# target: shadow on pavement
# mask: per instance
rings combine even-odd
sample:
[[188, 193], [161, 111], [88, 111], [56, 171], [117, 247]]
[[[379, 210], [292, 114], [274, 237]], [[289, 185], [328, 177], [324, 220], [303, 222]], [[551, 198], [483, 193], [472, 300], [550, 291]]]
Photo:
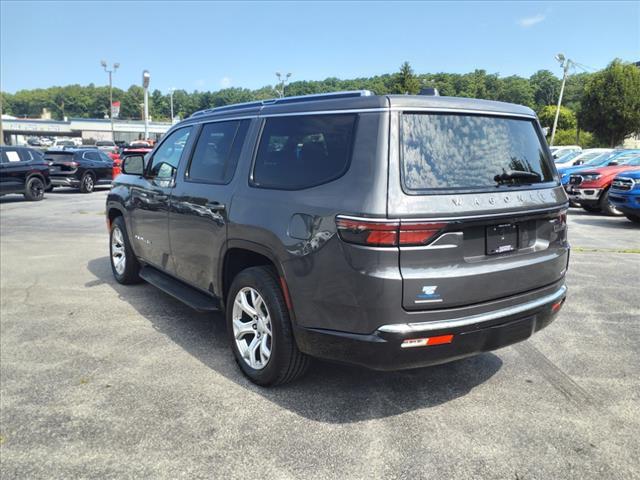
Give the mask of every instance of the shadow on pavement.
[[396, 372], [377, 372], [357, 367], [339, 365], [318, 360], [314, 361], [307, 375], [294, 383], [270, 389], [255, 386], [244, 377], [235, 363], [228, 343], [225, 323], [221, 313], [213, 316], [196, 312], [174, 299], [149, 285], [122, 286], [112, 276], [108, 256], [90, 260], [87, 268], [97, 278], [84, 286], [89, 287], [104, 284], [110, 285], [122, 300], [130, 304], [159, 331], [205, 365], [241, 386], [290, 411], [314, 421], [329, 423], [349, 423], [398, 415], [408, 411], [433, 407], [463, 396], [493, 376], [502, 366], [501, 358], [489, 353], [434, 367]]

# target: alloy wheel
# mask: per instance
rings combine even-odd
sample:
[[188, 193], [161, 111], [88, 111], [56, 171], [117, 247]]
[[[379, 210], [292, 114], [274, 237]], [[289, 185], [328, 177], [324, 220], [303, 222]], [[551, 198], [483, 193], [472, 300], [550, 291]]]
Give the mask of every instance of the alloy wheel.
[[236, 295], [233, 306], [232, 317], [233, 332], [237, 348], [243, 361], [253, 369], [260, 370], [266, 366], [271, 356], [272, 348], [272, 335], [270, 314], [264, 299], [258, 291], [250, 287], [243, 287]]
[[115, 227], [112, 232], [111, 243], [111, 258], [113, 266], [118, 275], [122, 275], [124, 273], [126, 265], [126, 257], [124, 241], [124, 235], [119, 227]]

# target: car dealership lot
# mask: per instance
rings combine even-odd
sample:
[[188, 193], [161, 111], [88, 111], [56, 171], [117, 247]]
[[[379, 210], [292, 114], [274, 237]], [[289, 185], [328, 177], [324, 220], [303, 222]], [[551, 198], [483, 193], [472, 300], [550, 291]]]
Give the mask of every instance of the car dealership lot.
[[110, 273], [104, 206], [106, 189], [89, 195], [63, 190], [48, 194], [43, 202], [29, 204], [17, 196], [0, 198], [0, 273], [1, 291], [0, 354], [0, 457], [2, 478], [51, 478], [72, 477], [231, 478], [242, 477], [285, 478], [637, 478], [640, 474], [640, 406], [640, 306], [637, 301], [640, 276], [640, 229], [625, 219], [592, 215], [572, 208], [569, 218], [572, 253], [568, 279], [569, 299], [555, 323], [524, 343], [447, 365], [412, 371], [381, 373], [316, 361], [307, 377], [284, 387], [261, 389], [244, 378], [232, 360], [222, 319], [198, 313], [146, 284], [128, 287], [117, 284]]

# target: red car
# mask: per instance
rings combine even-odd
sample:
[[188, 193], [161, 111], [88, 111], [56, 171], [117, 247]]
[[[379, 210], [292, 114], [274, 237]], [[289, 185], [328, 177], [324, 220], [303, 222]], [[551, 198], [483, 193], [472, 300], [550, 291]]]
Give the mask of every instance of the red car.
[[614, 179], [618, 173], [626, 171], [640, 170], [640, 153], [622, 165], [608, 166], [582, 171], [571, 175], [569, 181], [569, 187], [567, 191], [571, 200], [579, 204], [585, 210], [591, 212], [602, 212], [608, 215], [622, 215], [609, 201], [609, 190]]

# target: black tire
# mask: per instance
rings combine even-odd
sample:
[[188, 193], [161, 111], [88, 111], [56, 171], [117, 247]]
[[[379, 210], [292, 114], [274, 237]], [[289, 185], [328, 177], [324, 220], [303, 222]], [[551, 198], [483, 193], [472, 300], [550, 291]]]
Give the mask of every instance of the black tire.
[[[112, 221], [111, 226], [109, 244], [109, 256], [112, 272], [116, 280], [122, 284], [134, 284], [142, 281], [139, 275], [140, 265], [132, 249], [129, 241], [125, 223], [122, 216], [118, 216]], [[124, 269], [119, 272], [115, 264], [114, 251], [116, 247], [114, 244], [114, 236], [117, 236], [117, 231], [120, 231], [122, 235], [122, 247], [124, 250]]]
[[629, 220], [635, 223], [639, 223], [640, 225], [640, 215], [626, 214], [625, 213], [625, 217]]
[[601, 195], [600, 202], [600, 211], [606, 215], [613, 216], [621, 216], [624, 214], [614, 207], [609, 201], [609, 190], [607, 190]]
[[95, 180], [94, 176], [90, 173], [85, 173], [82, 177], [80, 183], [80, 193], [92, 193], [95, 187]]
[[[236, 361], [245, 375], [253, 382], [262, 386], [273, 386], [293, 381], [305, 373], [311, 360], [298, 349], [293, 333], [288, 309], [274, 270], [268, 267], [252, 267], [242, 271], [234, 278], [227, 297], [226, 312], [227, 329], [232, 350]], [[271, 322], [271, 353], [269, 359], [264, 367], [260, 369], [253, 369], [242, 356], [239, 351], [234, 334], [233, 323], [233, 305], [239, 291], [247, 286], [256, 290], [263, 299], [268, 311]]]
[[594, 206], [581, 205], [584, 210], [590, 213], [597, 213], [601, 212], [600, 207]]
[[25, 187], [24, 196], [26, 200], [33, 201], [38, 201], [43, 200], [45, 191], [45, 185], [43, 181], [40, 177], [32, 177], [27, 180]]

